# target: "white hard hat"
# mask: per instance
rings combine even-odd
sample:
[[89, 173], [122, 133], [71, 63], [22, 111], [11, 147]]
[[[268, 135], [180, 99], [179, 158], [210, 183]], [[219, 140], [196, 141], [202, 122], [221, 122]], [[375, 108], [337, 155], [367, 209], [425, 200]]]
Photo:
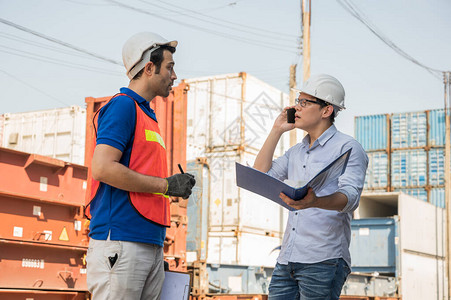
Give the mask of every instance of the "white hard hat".
[[333, 105], [333, 106], [339, 110], [346, 109], [344, 105], [345, 92], [343, 87], [339, 81], [335, 78], [329, 75], [325, 74], [318, 74], [316, 75], [312, 75], [304, 84], [302, 90], [292, 89], [298, 92], [302, 92], [322, 100]]
[[151, 53], [159, 48], [163, 45], [167, 45], [169, 46], [176, 47], [178, 43], [177, 41], [169, 41], [157, 34], [149, 32], [143, 32], [136, 34], [127, 40], [124, 45], [122, 50], [122, 54], [123, 62], [127, 72], [126, 73], [130, 80], [140, 71], [144, 68], [145, 64], [150, 61]]

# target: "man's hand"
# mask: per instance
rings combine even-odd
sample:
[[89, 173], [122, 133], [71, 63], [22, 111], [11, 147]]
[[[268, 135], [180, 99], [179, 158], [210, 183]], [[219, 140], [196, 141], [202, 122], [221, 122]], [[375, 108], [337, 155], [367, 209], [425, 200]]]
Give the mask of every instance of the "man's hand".
[[192, 188], [196, 182], [194, 176], [188, 173], [182, 174], [176, 174], [167, 178], [166, 179], [168, 183], [167, 192], [166, 190], [165, 194], [170, 196], [181, 197], [184, 199], [188, 199], [192, 192]]
[[306, 195], [303, 199], [296, 201], [287, 196], [283, 193], [279, 194], [280, 198], [288, 205], [291, 207], [295, 208], [297, 210], [304, 209], [312, 207], [319, 207], [318, 202], [318, 198], [314, 192], [312, 188], [309, 187]]

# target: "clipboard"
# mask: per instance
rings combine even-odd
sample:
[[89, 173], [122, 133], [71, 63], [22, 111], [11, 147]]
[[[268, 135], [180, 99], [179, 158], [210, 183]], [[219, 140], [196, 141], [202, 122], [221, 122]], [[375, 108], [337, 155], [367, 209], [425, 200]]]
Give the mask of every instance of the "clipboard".
[[344, 173], [352, 150], [352, 148], [342, 154], [323, 169], [306, 184], [303, 187], [295, 188], [267, 174], [250, 167], [245, 166], [236, 162], [236, 180], [237, 186], [265, 197], [292, 211], [296, 210], [288, 205], [280, 199], [279, 194], [282, 192], [292, 199], [295, 200], [300, 200], [304, 198], [307, 193], [308, 188], [311, 187], [317, 193], [328, 183], [339, 178]]
[[161, 293], [161, 300], [188, 300], [190, 295], [191, 275], [188, 273], [168, 271], [165, 271], [165, 277]]

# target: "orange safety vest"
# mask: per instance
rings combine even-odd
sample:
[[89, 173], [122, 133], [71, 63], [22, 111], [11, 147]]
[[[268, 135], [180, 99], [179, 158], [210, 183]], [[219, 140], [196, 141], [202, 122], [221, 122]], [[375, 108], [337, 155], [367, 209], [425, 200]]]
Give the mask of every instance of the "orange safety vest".
[[[163, 178], [167, 178], [167, 166], [166, 149], [163, 139], [160, 134], [158, 123], [145, 113], [134, 99], [128, 95], [124, 94], [118, 94], [112, 97], [112, 99], [117, 96], [127, 96], [134, 100], [136, 111], [136, 118], [134, 139], [130, 156], [129, 168], [139, 173], [146, 175]], [[148, 220], [167, 227], [171, 226], [170, 217], [170, 205], [168, 196], [158, 193], [128, 192], [128, 197], [131, 205], [141, 216]], [[92, 179], [90, 202], [86, 206], [85, 213], [88, 218], [91, 218], [89, 207], [90, 204], [95, 197], [100, 186], [100, 182], [96, 180]], [[93, 121], [94, 125], [94, 129], [97, 137], [97, 125], [99, 109], [95, 114]]]

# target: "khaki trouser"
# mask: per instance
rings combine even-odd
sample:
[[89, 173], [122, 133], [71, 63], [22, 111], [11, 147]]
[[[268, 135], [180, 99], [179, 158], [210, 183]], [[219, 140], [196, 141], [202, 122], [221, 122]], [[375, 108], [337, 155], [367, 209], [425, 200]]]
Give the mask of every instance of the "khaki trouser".
[[[160, 299], [161, 291], [164, 279], [163, 249], [158, 245], [123, 241], [99, 240], [90, 239], [89, 247], [87, 255], [87, 281], [88, 289], [92, 295], [92, 300], [118, 300], [122, 299], [127, 300], [149, 300]], [[111, 263], [117, 253], [117, 259], [111, 267]]]

